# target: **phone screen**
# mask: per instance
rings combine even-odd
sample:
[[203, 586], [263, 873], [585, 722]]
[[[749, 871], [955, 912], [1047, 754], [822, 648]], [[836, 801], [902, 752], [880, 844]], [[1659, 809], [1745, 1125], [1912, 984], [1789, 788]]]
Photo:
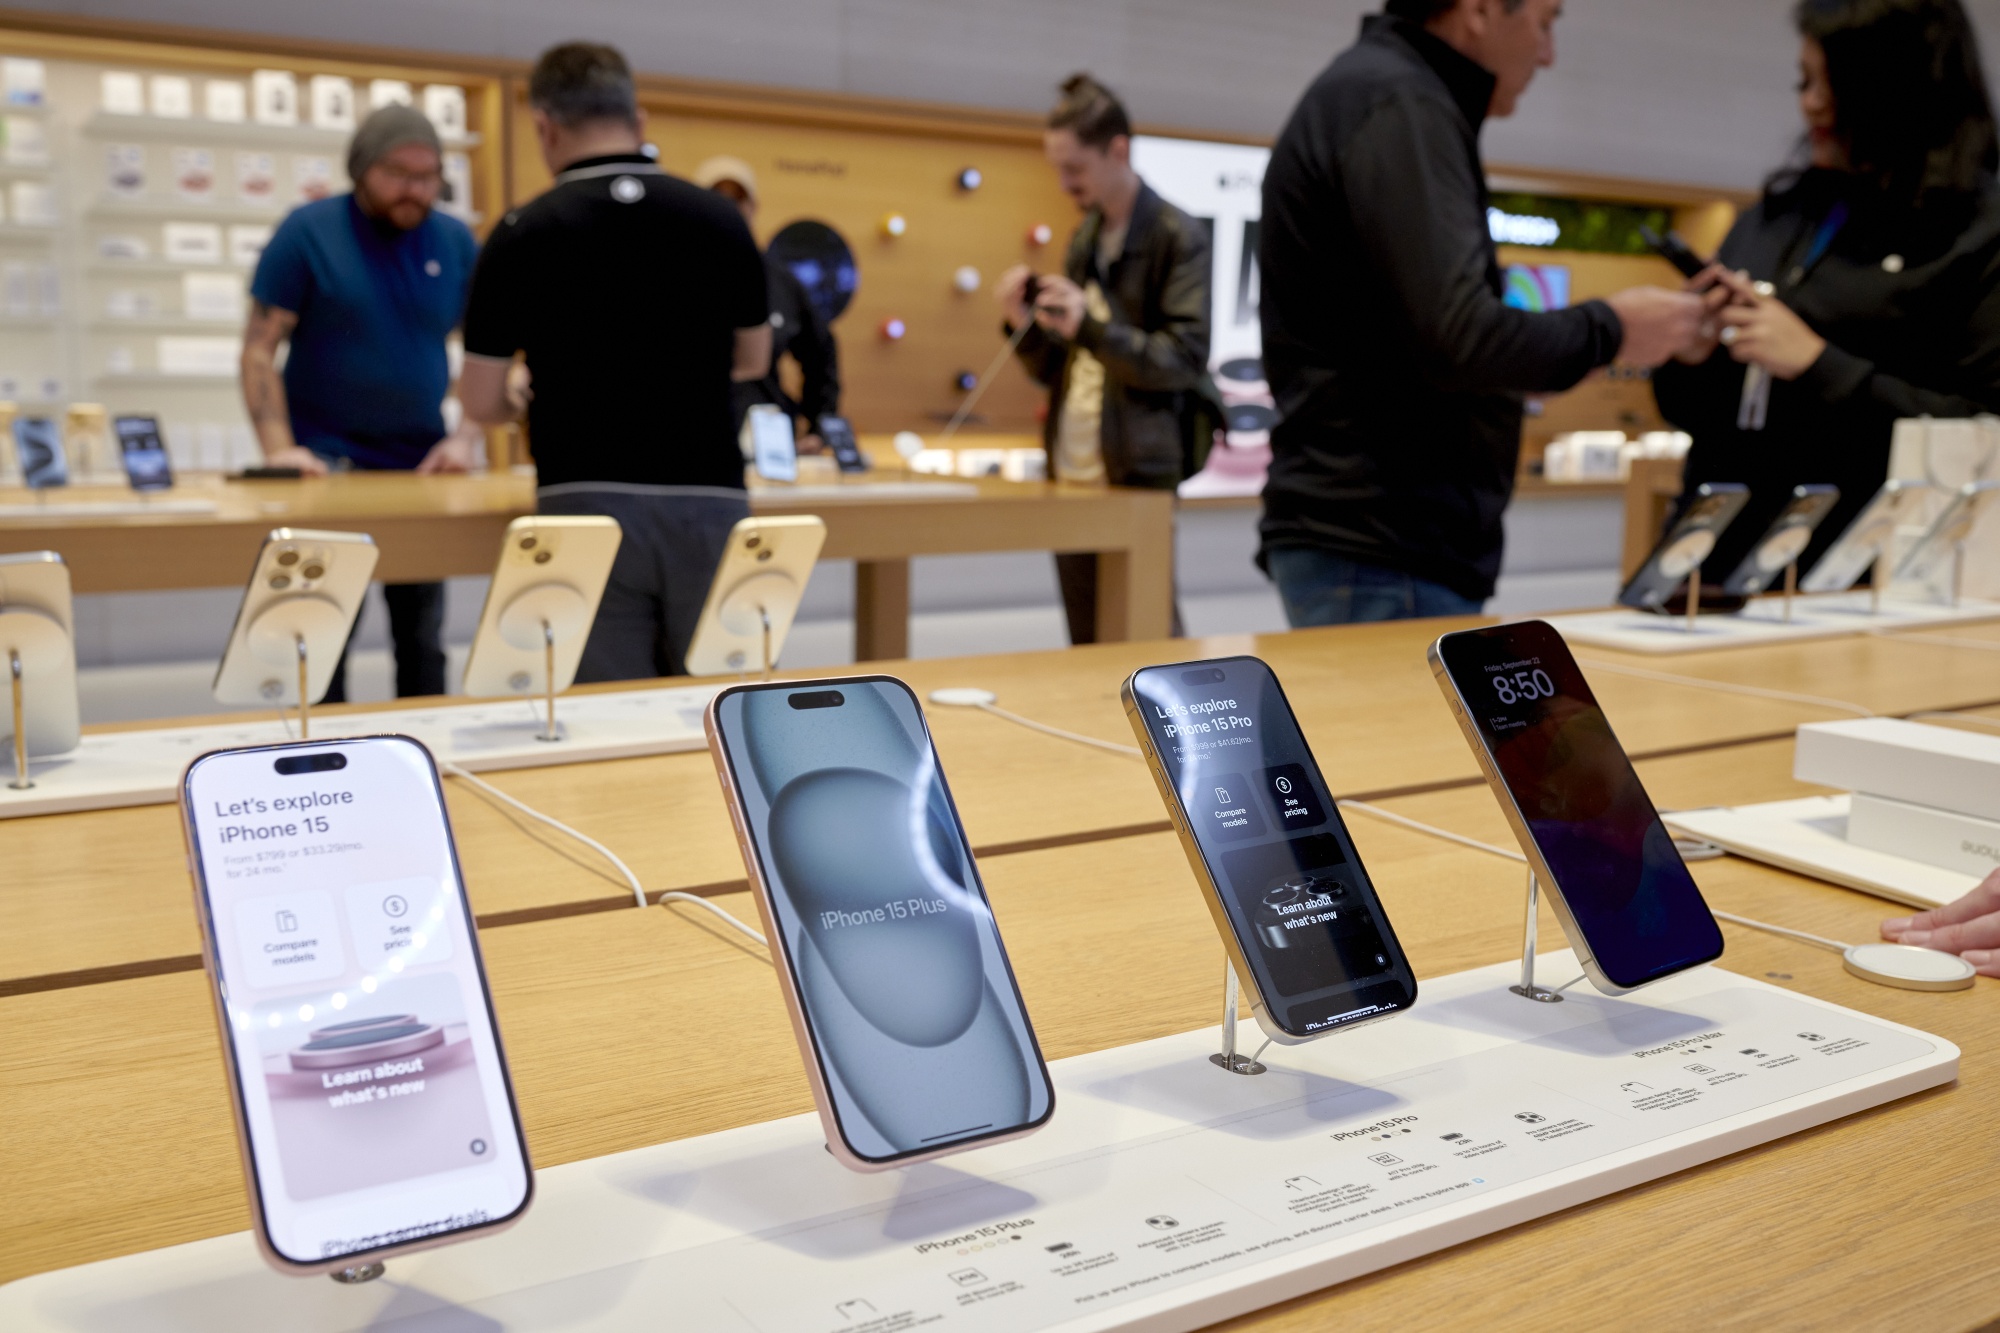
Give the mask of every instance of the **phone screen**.
[[876, 677], [814, 687], [746, 687], [725, 692], [716, 703], [716, 723], [782, 947], [834, 1117], [848, 1147], [865, 1160], [883, 1162], [1038, 1126], [1053, 1110], [1053, 1092], [1002, 942], [916, 700], [901, 682]]
[[1416, 997], [1416, 982], [1284, 694], [1268, 665], [1246, 657], [1148, 668], [1134, 675], [1131, 689], [1153, 745], [1274, 1020], [1288, 1033], [1305, 1036], [1407, 1007]]
[[24, 482], [28, 487], [37, 489], [62, 486], [68, 483], [66, 455], [61, 436], [55, 422], [48, 417], [25, 417], [16, 419], [14, 426], [18, 454]]
[[797, 480], [797, 455], [793, 424], [788, 415], [781, 410], [753, 410], [746, 417], [751, 432], [753, 461], [757, 473], [764, 479], [789, 482]]
[[169, 489], [173, 483], [170, 459], [162, 441], [157, 420], [149, 416], [119, 416], [114, 423], [124, 467], [132, 488], [139, 490]]
[[844, 417], [828, 414], [820, 417], [817, 424], [819, 433], [834, 456], [840, 470], [846, 472], [866, 471], [870, 464], [861, 452], [852, 426]]
[[183, 791], [205, 917], [233, 1052], [241, 1119], [249, 1138], [256, 1191], [270, 1246], [291, 1262], [313, 1263], [505, 1221], [526, 1206], [531, 1188], [528, 1160], [434, 768], [424, 748], [405, 737], [380, 738], [222, 752], [195, 761]]
[[1558, 632], [1540, 621], [1444, 635], [1437, 651], [1476, 730], [1600, 969], [1616, 986], [1634, 987], [1717, 957], [1723, 952], [1723, 937], [1628, 758]]
[[1665, 604], [1688, 576], [1706, 560], [1719, 539], [1749, 498], [1747, 488], [1733, 484], [1704, 484], [1669, 533], [1619, 594], [1619, 603], [1651, 611]]

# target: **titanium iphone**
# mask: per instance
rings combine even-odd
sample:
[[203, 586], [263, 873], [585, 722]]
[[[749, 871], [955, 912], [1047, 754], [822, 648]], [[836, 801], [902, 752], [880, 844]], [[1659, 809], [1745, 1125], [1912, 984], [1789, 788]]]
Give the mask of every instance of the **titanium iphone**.
[[1414, 1004], [1418, 984], [1279, 683], [1267, 664], [1251, 656], [1143, 667], [1124, 682], [1121, 697], [1237, 977], [1252, 996], [1254, 1017], [1271, 1040], [1291, 1045], [1392, 1015]]
[[1761, 593], [1803, 554], [1818, 526], [1838, 503], [1840, 491], [1831, 485], [1799, 485], [1755, 546], [1746, 555], [1722, 585], [1726, 594], [1748, 597]]
[[1603, 993], [1619, 995], [1721, 956], [1722, 934], [1569, 650], [1556, 630], [1544, 622], [1529, 621], [1443, 635], [1428, 650], [1431, 669], [1535, 875], [1545, 889], [1591, 982]]
[[1026, 1135], [1045, 1123], [1055, 1107], [1052, 1085], [917, 699], [905, 683], [885, 675], [730, 687], [716, 696], [705, 715], [708, 738], [830, 1151], [857, 1172], [884, 1170]]
[[[623, 535], [616, 519], [600, 516], [526, 516], [512, 520], [505, 535], [466, 664], [463, 691], [476, 697], [538, 694], [566, 690], [573, 680]], [[549, 684], [552, 646], [554, 684]], [[553, 643], [544, 638], [545, 624]]]
[[1747, 487], [1733, 483], [1706, 483], [1697, 488], [1696, 497], [1618, 595], [1618, 602], [1641, 610], [1660, 610], [1708, 555], [1720, 537], [1751, 497]]
[[297, 706], [300, 702], [295, 643], [303, 636], [307, 650], [309, 704], [324, 695], [362, 605], [378, 554], [371, 537], [347, 532], [281, 528], [272, 531], [262, 544], [215, 678], [213, 692], [219, 703], [246, 705]]
[[[1900, 563], [1895, 572], [1896, 580], [1930, 581], [1952, 567], [1957, 551], [1970, 537], [1984, 514], [2000, 497], [2000, 481], [1975, 481], [1962, 486]], [[1951, 592], [1956, 600], [1955, 585]]]
[[13, 424], [17, 455], [24, 485], [32, 489], [44, 489], [65, 486], [69, 480], [67, 456], [61, 433], [53, 419], [39, 416], [16, 417]]
[[280, 1271], [302, 1274], [343, 1269], [500, 1230], [520, 1218], [533, 1194], [532, 1172], [438, 775], [428, 750], [410, 737], [382, 736], [226, 750], [197, 758], [183, 777], [181, 806], [198, 917], [258, 1246]]
[[1844, 592], [1854, 587], [1878, 560], [1887, 563], [1893, 558], [1894, 537], [1912, 500], [1932, 489], [1927, 483], [1897, 479], [1887, 480], [1869, 503], [1810, 568], [1800, 582], [1800, 591], [1810, 593]]
[[[61, 556], [52, 550], [0, 555], [0, 736], [11, 749], [14, 729], [13, 713], [9, 703], [11, 658], [18, 655], [22, 665], [22, 727], [29, 756], [59, 755], [75, 749], [80, 741], [80, 716], [75, 668], [73, 606], [70, 575]], [[0, 757], [0, 769], [8, 764]]]
[[751, 517], [739, 521], [732, 530], [703, 607], [686, 656], [686, 669], [691, 676], [751, 672], [776, 663], [826, 537], [825, 523], [815, 515]]

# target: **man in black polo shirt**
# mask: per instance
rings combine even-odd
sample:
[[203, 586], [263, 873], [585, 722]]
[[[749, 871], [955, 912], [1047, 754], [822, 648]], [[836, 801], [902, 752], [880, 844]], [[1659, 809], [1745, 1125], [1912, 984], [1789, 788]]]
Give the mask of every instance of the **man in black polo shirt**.
[[1547, 314], [1507, 308], [1488, 223], [1486, 181], [1477, 138], [1487, 117], [1509, 115], [1539, 68], [1552, 64], [1560, 0], [1386, 0], [1386, 13], [1366, 19], [1361, 38], [1309, 86], [1276, 143], [1264, 178], [1260, 249], [1264, 362], [1280, 415], [1264, 502], [1261, 555], [1294, 626], [1475, 613], [1493, 590], [1502, 555], [1502, 517], [1515, 479], [1524, 392], [1562, 391], [1613, 359], [1633, 367], [1656, 367], [1693, 338], [1703, 313], [1698, 297], [1644, 286]]
[[749, 231], [730, 201], [664, 173], [642, 150], [642, 118], [624, 57], [610, 47], [572, 42], [545, 51], [530, 77], [529, 96], [540, 149], [556, 181], [549, 191], [505, 216], [484, 245], [473, 279], [465, 321], [460, 401], [481, 422], [509, 421], [519, 410], [507, 383], [516, 353], [526, 353], [528, 426], [543, 513], [608, 515], [618, 520], [625, 535], [577, 674], [582, 682], [683, 674], [686, 650], [731, 527], [748, 513], [741, 456], [733, 428], [732, 382], [761, 379], [769, 367], [771, 342], [763, 261]]

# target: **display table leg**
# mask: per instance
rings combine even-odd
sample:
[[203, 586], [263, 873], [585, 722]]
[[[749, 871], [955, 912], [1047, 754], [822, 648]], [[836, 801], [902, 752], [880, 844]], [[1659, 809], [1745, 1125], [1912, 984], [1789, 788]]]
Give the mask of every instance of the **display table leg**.
[[1097, 642], [1120, 642], [1162, 639], [1172, 635], [1174, 595], [1173, 569], [1174, 513], [1172, 493], [1134, 490], [1123, 496], [1132, 507], [1129, 546], [1097, 552]]
[[907, 558], [855, 562], [855, 658], [860, 662], [901, 659], [909, 656], [910, 564]]

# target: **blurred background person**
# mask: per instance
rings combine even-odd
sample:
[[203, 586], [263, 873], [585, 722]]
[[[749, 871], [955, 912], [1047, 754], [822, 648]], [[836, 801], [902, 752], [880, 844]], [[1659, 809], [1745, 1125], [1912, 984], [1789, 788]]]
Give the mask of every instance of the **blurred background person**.
[[[1741, 482], [1751, 490], [1750, 503], [1715, 548], [1704, 568], [1718, 579], [1734, 569], [1799, 483], [1836, 484], [1842, 497], [1800, 559], [1803, 573], [1885, 481], [1894, 420], [1905, 416], [1967, 417], [2000, 409], [2000, 206], [1994, 117], [1973, 30], [1958, 0], [1804, 0], [1793, 12], [1800, 38], [1799, 105], [1805, 128], [1798, 161], [1772, 178], [1759, 204], [1744, 212], [1720, 248], [1717, 267], [1689, 285], [1709, 292], [1717, 312], [1699, 341], [1653, 377], [1661, 414], [1693, 436], [1681, 504], [1704, 482]], [[1769, 373], [1761, 429], [1752, 426], [1750, 365]]]
[[646, 152], [630, 67], [615, 48], [569, 42], [542, 53], [529, 79], [528, 94], [540, 153], [555, 179], [551, 189], [500, 219], [480, 256], [466, 313], [461, 397], [469, 414], [489, 423], [514, 419], [522, 396], [509, 389], [516, 354], [526, 355], [528, 431], [542, 513], [604, 515], [617, 519], [624, 534], [575, 678], [584, 683], [684, 674], [687, 648], [732, 527], [749, 512], [734, 421], [731, 383], [764, 378], [770, 367], [771, 330], [764, 263], [741, 215], [726, 199], [663, 172]]
[[[424, 472], [465, 472], [475, 460], [482, 433], [468, 416], [448, 433], [441, 408], [452, 387], [446, 341], [463, 314], [478, 244], [464, 223], [434, 210], [444, 190], [441, 143], [431, 123], [413, 107], [391, 104], [372, 113], [352, 135], [347, 164], [353, 190], [295, 208], [276, 229], [256, 265], [240, 366], [243, 397], [266, 464], [323, 476], [330, 468]], [[446, 658], [442, 642], [446, 591], [443, 582], [384, 585], [399, 696], [438, 695], [446, 690]], [[324, 699], [345, 701], [346, 651]], [[282, 375], [277, 368], [280, 346], [289, 344]]]
[[[800, 452], [819, 453], [824, 447], [817, 430], [821, 416], [838, 415], [840, 388], [836, 339], [796, 275], [766, 250], [764, 254], [772, 335], [772, 360], [769, 372], [759, 381], [738, 381], [734, 387], [735, 415], [738, 431], [751, 405], [768, 404], [781, 408], [793, 423]], [[724, 196], [736, 206], [754, 235], [758, 203], [756, 176], [750, 165], [732, 156], [716, 156], [702, 163], [694, 172], [693, 183]], [[801, 388], [796, 398], [786, 391], [780, 375], [780, 361], [789, 353], [798, 367]]]
[[[1024, 264], [1006, 271], [996, 287], [1009, 336], [1021, 333], [1018, 354], [1035, 380], [1051, 390], [1044, 430], [1051, 479], [1170, 490], [1202, 465], [1221, 419], [1220, 398], [1208, 376], [1211, 265], [1208, 239], [1202, 225], [1151, 190], [1131, 167], [1131, 122], [1117, 96], [1085, 72], [1066, 79], [1044, 134], [1045, 154], [1084, 217], [1069, 241], [1062, 274], [1037, 276]], [[1096, 642], [1096, 554], [1058, 552], [1057, 569], [1072, 644]]]
[[1703, 309], [1697, 297], [1642, 287], [1547, 314], [1508, 308], [1487, 219], [1487, 187], [1478, 139], [1486, 118], [1510, 116], [1538, 70], [1553, 64], [1560, 0], [1390, 0], [1385, 13], [1364, 20], [1361, 37], [1306, 90], [1277, 141], [1264, 179], [1260, 244], [1264, 364], [1280, 416], [1264, 498], [1260, 562], [1274, 579], [1292, 627], [1478, 612], [1494, 591], [1520, 446], [1523, 393], [1562, 391], [1613, 360], [1637, 367], [1656, 365], [1693, 339]]

